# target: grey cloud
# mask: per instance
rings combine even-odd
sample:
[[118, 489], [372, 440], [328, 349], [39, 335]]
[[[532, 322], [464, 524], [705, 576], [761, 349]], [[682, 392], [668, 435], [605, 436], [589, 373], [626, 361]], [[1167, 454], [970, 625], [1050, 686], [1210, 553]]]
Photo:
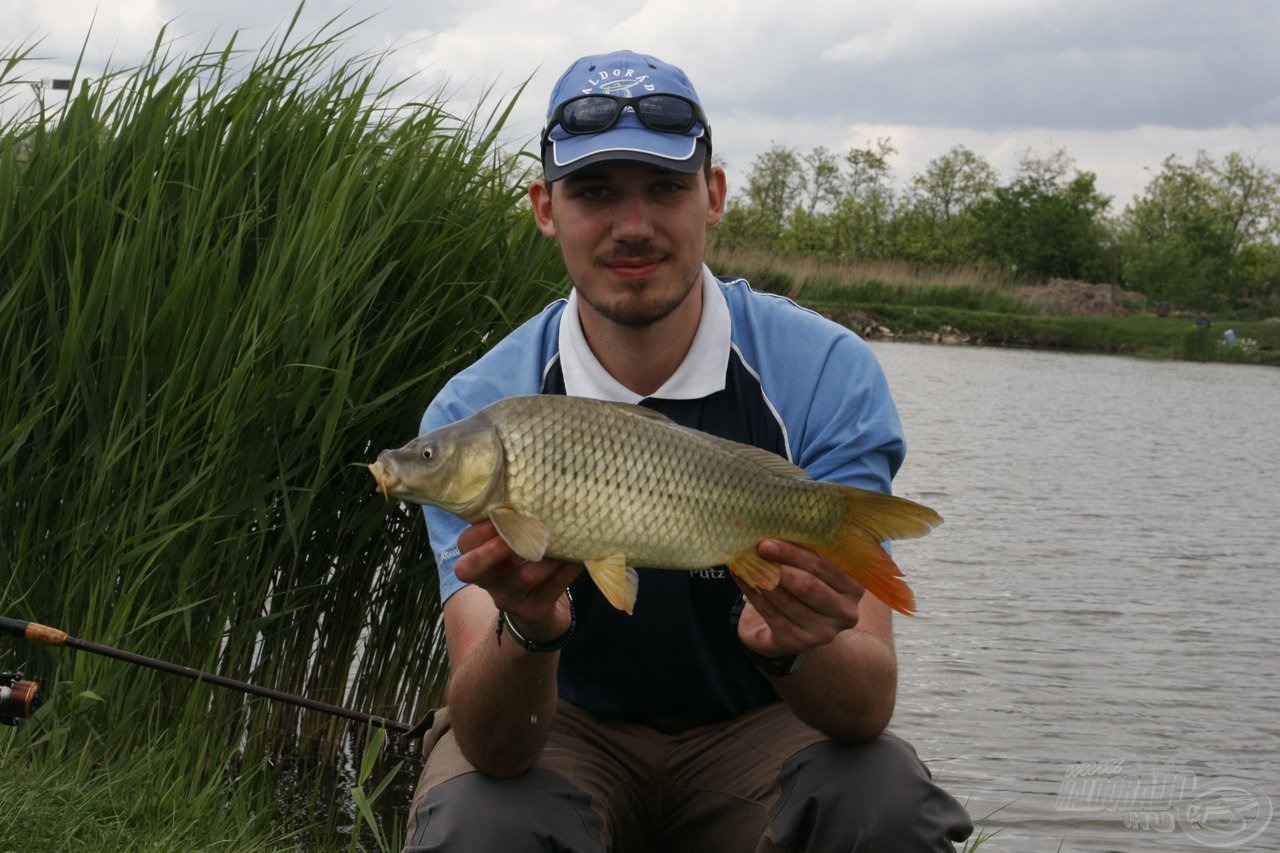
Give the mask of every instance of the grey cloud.
[[1149, 124], [1202, 128], [1235, 124], [1253, 126], [1277, 120], [1275, 92], [1280, 89], [1280, 63], [1273, 43], [1280, 28], [1280, 3], [1170, 4], [1160, 3], [1052, 6], [1042, 15], [1030, 16], [1025, 9], [1002, 26], [999, 20], [953, 30], [918, 22], [910, 38], [893, 29], [831, 36], [829, 48], [816, 59], [776, 60], [770, 66], [788, 70], [746, 102], [746, 108], [799, 118], [835, 113], [847, 121], [982, 128], [1034, 125], [1053, 128], [1123, 129]]

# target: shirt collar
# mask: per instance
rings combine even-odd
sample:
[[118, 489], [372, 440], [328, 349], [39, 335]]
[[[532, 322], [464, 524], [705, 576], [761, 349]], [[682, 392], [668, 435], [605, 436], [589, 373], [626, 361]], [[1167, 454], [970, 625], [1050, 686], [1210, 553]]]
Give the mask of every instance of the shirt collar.
[[[731, 324], [728, 306], [715, 278], [705, 264], [702, 269], [703, 307], [699, 325], [689, 352], [675, 372], [651, 397], [661, 399], [698, 399], [724, 389], [730, 350]], [[570, 295], [559, 326], [560, 361], [567, 395], [638, 404], [644, 398], [619, 383], [598, 361], [586, 341], [579, 317], [579, 298], [575, 288]]]

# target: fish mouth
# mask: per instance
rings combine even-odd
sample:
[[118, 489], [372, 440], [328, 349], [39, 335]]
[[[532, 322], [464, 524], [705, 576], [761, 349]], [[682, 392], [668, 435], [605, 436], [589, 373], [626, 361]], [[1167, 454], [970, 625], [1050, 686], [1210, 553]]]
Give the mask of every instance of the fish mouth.
[[377, 491], [387, 498], [391, 497], [391, 490], [400, 483], [400, 478], [391, 467], [385, 464], [380, 459], [370, 463], [367, 467], [377, 483]]

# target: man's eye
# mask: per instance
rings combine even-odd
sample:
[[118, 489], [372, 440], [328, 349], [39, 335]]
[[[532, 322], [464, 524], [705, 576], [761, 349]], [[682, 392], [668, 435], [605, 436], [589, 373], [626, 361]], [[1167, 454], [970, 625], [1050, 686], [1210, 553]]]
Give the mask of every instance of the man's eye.
[[687, 182], [677, 180], [661, 181], [655, 185], [655, 190], [660, 193], [674, 193], [683, 191], [689, 186]]

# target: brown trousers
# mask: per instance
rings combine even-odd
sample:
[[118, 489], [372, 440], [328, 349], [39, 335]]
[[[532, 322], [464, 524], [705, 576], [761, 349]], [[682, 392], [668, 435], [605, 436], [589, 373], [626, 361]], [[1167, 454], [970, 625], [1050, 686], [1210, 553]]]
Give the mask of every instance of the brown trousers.
[[745, 853], [752, 851], [953, 850], [951, 842], [966, 839], [973, 827], [962, 806], [932, 782], [929, 772], [907, 742], [887, 734], [865, 745], [838, 745], [802, 723], [783, 704], [768, 705], [732, 720], [673, 733], [595, 715], [561, 701], [547, 746], [535, 767], [515, 779], [493, 779], [475, 771], [463, 757], [452, 734], [447, 709], [439, 714], [424, 747], [427, 757], [410, 816], [406, 851], [571, 851]]

